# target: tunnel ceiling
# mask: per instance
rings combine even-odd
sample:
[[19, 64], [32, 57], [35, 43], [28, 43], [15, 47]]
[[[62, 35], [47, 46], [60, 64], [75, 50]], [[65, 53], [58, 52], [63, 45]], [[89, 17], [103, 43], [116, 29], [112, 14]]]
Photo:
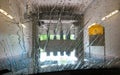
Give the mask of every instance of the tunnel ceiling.
[[[56, 9], [56, 11], [62, 9], [64, 9], [64, 12], [71, 11], [72, 12], [81, 14], [88, 6], [93, 0], [29, 0], [28, 4], [31, 5], [33, 5], [35, 7], [39, 7], [39, 11], [44, 12], [44, 11], [48, 12], [46, 11], [52, 11], [50, 10]], [[30, 5], [29, 7], [31, 7]]]
[[[48, 15], [49, 17], [50, 13], [52, 16], [55, 16], [61, 13], [62, 13], [62, 15], [71, 17], [75, 16], [79, 16], [75, 14], [83, 14], [83, 13], [88, 6], [93, 0], [28, 0], [27, 3], [27, 10], [32, 12], [33, 13], [38, 13], [38, 12], [42, 14], [43, 15]], [[44, 17], [49, 18], [45, 16], [44, 16]]]

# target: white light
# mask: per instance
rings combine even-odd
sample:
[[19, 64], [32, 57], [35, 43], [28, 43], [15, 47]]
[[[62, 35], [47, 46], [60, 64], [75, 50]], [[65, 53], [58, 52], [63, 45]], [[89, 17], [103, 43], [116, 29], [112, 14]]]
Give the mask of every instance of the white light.
[[[77, 22], [77, 20], [61, 20], [61, 23], [70, 23]], [[44, 21], [46, 23], [51, 23], [49, 22], [54, 23], [58, 23], [59, 20], [41, 20], [39, 21]]]
[[0, 12], [6, 16], [11, 19], [13, 19], [13, 17], [7, 13], [7, 12], [2, 9], [0, 9]]
[[84, 61], [90, 61], [88, 59], [84, 59]]
[[104, 21], [106, 18], [104, 17], [100, 20]]
[[0, 11], [2, 14], [7, 15], [8, 13], [1, 9], [0, 10]]
[[107, 19], [108, 18], [109, 18], [114, 15], [118, 13], [119, 11], [120, 10], [116, 10], [112, 12], [106, 16], [101, 19], [103, 21]]
[[[46, 52], [42, 52], [41, 54], [40, 52], [40, 61], [43, 62], [47, 59], [47, 53]], [[44, 58], [43, 59], [43, 57], [44, 57]]]
[[75, 50], [73, 50], [70, 54], [70, 56], [67, 55], [65, 51], [64, 50], [64, 55], [63, 56], [59, 54], [61, 53], [59, 51], [57, 52], [57, 56], [54, 56], [52, 51], [51, 53], [50, 51], [50, 56], [47, 56], [47, 52], [41, 52], [40, 55], [40, 62], [51, 61], [57, 61], [59, 63], [56, 65], [60, 65], [64, 64], [62, 65], [71, 64], [76, 64], [74, 63], [78, 60], [76, 56], [75, 55]]
[[24, 28], [25, 28], [27, 27], [23, 24], [20, 25]]
[[13, 17], [11, 15], [7, 15], [7, 17], [10, 17], [8, 18], [13, 19]]

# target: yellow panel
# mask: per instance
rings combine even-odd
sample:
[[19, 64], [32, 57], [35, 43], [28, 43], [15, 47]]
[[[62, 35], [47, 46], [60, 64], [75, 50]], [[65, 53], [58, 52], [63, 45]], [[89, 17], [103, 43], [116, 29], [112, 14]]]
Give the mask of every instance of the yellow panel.
[[94, 25], [89, 28], [89, 35], [103, 35], [104, 30], [103, 26], [99, 25], [100, 24], [96, 24]]

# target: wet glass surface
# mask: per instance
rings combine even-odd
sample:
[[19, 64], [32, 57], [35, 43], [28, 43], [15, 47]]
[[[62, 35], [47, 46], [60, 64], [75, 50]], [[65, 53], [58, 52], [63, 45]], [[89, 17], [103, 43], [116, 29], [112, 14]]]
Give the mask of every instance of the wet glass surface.
[[[118, 26], [119, 22], [118, 23], [119, 17], [119, 10], [115, 17], [114, 16], [112, 21], [111, 18], [106, 21], [100, 19], [112, 11], [110, 10], [113, 9], [117, 9], [120, 2], [119, 0], [116, 0], [118, 1], [112, 3], [113, 0], [103, 0], [100, 2], [99, 0], [93, 1], [95, 0], [0, 0], [0, 71], [7, 69], [11, 71], [7, 73], [4, 75], [23, 74], [31, 74], [38, 73], [51, 72], [69, 70], [75, 70], [95, 68], [99, 69], [100, 68], [104, 68], [119, 67], [120, 65], [119, 52], [118, 50], [120, 49], [117, 41], [119, 41], [119, 31], [117, 31], [120, 27]], [[107, 7], [112, 5], [117, 5], [113, 8], [109, 9]], [[113, 28], [111, 24], [115, 24], [116, 27]], [[102, 11], [98, 10], [100, 9], [105, 9]], [[99, 5], [102, 3], [104, 5]], [[108, 4], [105, 3], [108, 2]], [[93, 13], [94, 11], [95, 15]], [[96, 18], [93, 17], [96, 16]]]

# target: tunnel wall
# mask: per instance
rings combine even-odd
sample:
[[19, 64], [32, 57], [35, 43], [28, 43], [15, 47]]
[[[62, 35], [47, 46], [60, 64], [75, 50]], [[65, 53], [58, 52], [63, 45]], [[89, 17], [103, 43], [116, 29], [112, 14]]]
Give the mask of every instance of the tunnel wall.
[[[24, 10], [24, 7], [20, 7], [22, 6], [21, 2], [19, 5], [17, 1], [17, 0], [0, 0], [0, 9], [2, 9], [8, 13], [10, 15], [14, 17], [14, 19], [11, 19], [7, 17], [1, 13], [0, 14], [0, 69], [9, 68], [10, 65], [12, 69], [12, 65], [14, 67], [18, 66], [22, 66], [23, 64], [22, 61], [26, 59], [25, 58], [30, 56], [31, 51], [32, 47], [32, 42], [31, 38], [32, 40], [31, 34], [32, 36], [32, 30], [31, 26], [32, 27], [29, 22], [23, 22], [27, 20], [24, 19], [24, 12], [26, 12], [22, 10]], [[25, 27], [26, 26], [25, 28], [19, 23], [24, 23]], [[18, 69], [16, 68], [15, 68], [16, 70]], [[12, 64], [15, 63], [17, 64]], [[22, 64], [20, 64], [21, 62]]]

